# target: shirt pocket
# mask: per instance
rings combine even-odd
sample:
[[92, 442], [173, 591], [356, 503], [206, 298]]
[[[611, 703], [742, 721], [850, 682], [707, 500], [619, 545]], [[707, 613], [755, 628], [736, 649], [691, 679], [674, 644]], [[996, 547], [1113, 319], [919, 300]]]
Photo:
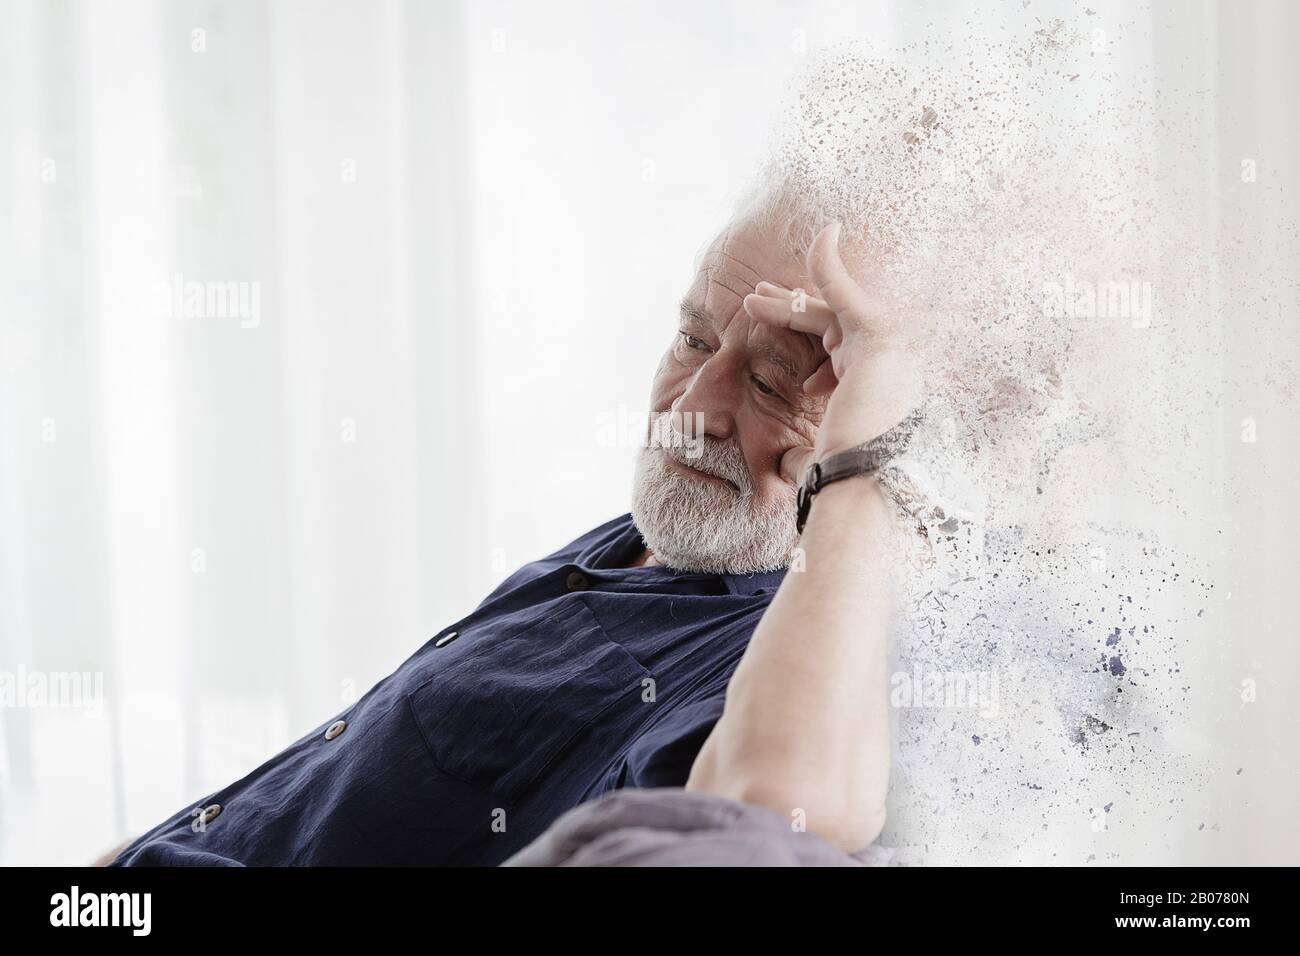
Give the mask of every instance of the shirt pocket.
[[485, 634], [472, 641], [456, 641], [439, 650], [455, 651], [442, 659], [432, 674], [406, 696], [431, 757], [443, 773], [515, 803], [562, 754], [577, 746], [591, 747], [594, 769], [624, 740], [626, 730], [612, 711], [621, 701], [629, 710], [637, 705], [647, 672], [627, 650], [609, 639], [585, 602], [575, 595], [541, 620], [500, 637]]

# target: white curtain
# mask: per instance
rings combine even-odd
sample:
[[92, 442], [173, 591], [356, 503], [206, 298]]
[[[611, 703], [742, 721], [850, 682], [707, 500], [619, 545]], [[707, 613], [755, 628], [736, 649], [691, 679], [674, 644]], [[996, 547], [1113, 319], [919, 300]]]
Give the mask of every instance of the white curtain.
[[[102, 675], [102, 705], [0, 707], [0, 863], [80, 863], [248, 770], [385, 676], [433, 632], [477, 603], [504, 575], [626, 509], [637, 422], [692, 264], [761, 155], [772, 108], [808, 49], [851, 35], [889, 43], [922, 36], [932, 23], [1004, 16], [978, 4], [759, 3], [287, 2], [1, 0], [0, 14], [0, 673]], [[1230, 66], [1223, 90], [1249, 142], [1224, 144], [1223, 170], [1257, 153], [1282, 186], [1296, 188], [1293, 110], [1295, 13], [1283, 5], [1185, 3], [1155, 9], [1100, 4], [1101, 15], [1147, 25], [1155, 66], [1190, 56]], [[1258, 750], [1254, 783], [1215, 782], [1211, 798], [1232, 835], [1184, 858], [1268, 862], [1295, 853], [1270, 835], [1295, 812], [1294, 760], [1265, 741], [1292, 717], [1277, 698], [1300, 674], [1281, 648], [1281, 564], [1297, 547], [1252, 511], [1266, 545], [1221, 570], [1248, 593], [1224, 685], [1271, 661], [1276, 695], [1223, 735], [1219, 746]], [[1079, 5], [1049, 2], [1004, 9], [1017, 30]], [[1296, 445], [1274, 417], [1269, 461], [1294, 466]], [[1270, 343], [1239, 342], [1242, 361]], [[1271, 491], [1295, 488], [1271, 471]]]

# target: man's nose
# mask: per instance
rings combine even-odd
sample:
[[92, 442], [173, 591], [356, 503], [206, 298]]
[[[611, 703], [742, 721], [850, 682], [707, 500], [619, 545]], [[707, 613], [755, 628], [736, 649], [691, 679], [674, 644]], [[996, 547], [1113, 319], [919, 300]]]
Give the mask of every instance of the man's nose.
[[731, 439], [735, 429], [735, 411], [738, 394], [735, 380], [736, 372], [729, 360], [714, 354], [694, 372], [685, 390], [672, 405], [673, 427], [687, 433], [686, 437], [710, 436], [722, 440]]

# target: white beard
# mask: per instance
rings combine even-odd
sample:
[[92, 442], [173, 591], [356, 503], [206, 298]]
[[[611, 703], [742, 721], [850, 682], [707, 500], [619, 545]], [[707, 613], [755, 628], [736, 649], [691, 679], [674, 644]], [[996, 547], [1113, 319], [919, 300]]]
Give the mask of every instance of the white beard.
[[[771, 501], [756, 499], [745, 458], [734, 440], [724, 441], [703, 435], [690, 439], [688, 448], [671, 440], [667, 413], [660, 414], [652, 423], [650, 443], [639, 452], [634, 479], [632, 517], [648, 548], [663, 565], [685, 572], [740, 574], [785, 568], [798, 541], [794, 490]], [[669, 456], [680, 463], [730, 481], [736, 488], [681, 473], [668, 460]]]

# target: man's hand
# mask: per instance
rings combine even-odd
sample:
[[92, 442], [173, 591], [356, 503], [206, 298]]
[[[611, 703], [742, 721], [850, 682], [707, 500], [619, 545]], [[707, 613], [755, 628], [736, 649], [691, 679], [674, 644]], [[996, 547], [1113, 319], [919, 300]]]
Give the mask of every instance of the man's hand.
[[781, 461], [782, 474], [793, 483], [799, 483], [811, 462], [871, 440], [902, 420], [923, 398], [922, 380], [908, 338], [911, 331], [898, 306], [854, 281], [839, 253], [840, 223], [831, 223], [818, 234], [807, 254], [807, 270], [818, 295], [762, 282], [743, 300], [747, 313], [757, 321], [806, 333], [819, 339], [828, 357], [802, 385], [806, 394], [831, 396], [814, 446], [790, 448]]

